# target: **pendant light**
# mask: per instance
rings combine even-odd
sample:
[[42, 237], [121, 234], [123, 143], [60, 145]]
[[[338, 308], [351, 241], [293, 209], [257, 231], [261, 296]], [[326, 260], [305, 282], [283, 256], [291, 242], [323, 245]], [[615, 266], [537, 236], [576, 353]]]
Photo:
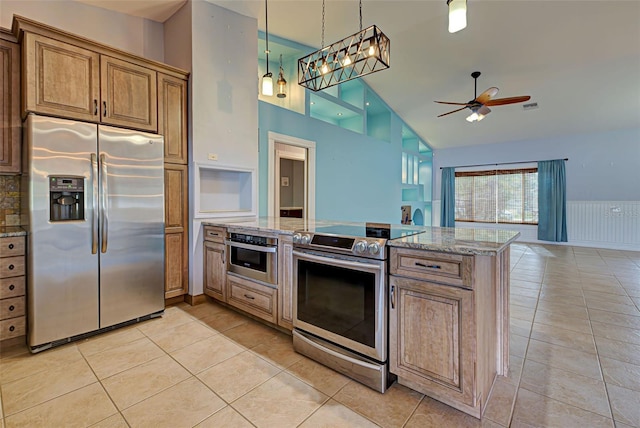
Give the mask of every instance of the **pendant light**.
[[265, 43], [266, 65], [266, 72], [262, 78], [262, 94], [265, 96], [273, 96], [273, 84], [272, 73], [269, 72], [269, 58], [268, 35], [268, 0], [265, 0]]
[[467, 10], [467, 0], [447, 0], [447, 4], [449, 9], [449, 21], [448, 30], [450, 33], [454, 33], [463, 29], [467, 26], [466, 14]]
[[280, 98], [285, 98], [286, 96], [286, 85], [287, 83], [283, 76], [282, 55], [281, 53], [280, 55], [280, 59], [279, 76], [277, 82], [277, 97]]
[[362, 0], [359, 1], [360, 21], [360, 31], [328, 46], [324, 46], [325, 0], [322, 4], [322, 44], [320, 49], [298, 60], [298, 84], [313, 91], [317, 91], [357, 78], [386, 69], [390, 67], [390, 41], [387, 36], [383, 34], [377, 26], [373, 25], [363, 30], [362, 25]]

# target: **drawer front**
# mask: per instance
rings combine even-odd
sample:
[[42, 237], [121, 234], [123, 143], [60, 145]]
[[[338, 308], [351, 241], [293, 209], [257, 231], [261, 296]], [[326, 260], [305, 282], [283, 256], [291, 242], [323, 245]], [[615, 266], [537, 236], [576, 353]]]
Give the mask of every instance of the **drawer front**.
[[16, 257], [12, 257], [0, 258], [0, 278], [12, 277], [17, 276], [23, 276], [25, 272], [25, 256], [18, 256]]
[[0, 300], [0, 320], [22, 316], [25, 314], [25, 296], [20, 296], [22, 297], [17, 297], [8, 299]]
[[433, 281], [451, 285], [472, 288], [473, 256], [468, 256], [427, 251], [391, 248], [390, 254], [391, 260], [390, 274], [401, 276], [417, 279]]
[[227, 275], [228, 295], [228, 303], [251, 314], [276, 324], [277, 320], [277, 290], [248, 280], [231, 275]]
[[25, 237], [5, 237], [0, 239], [0, 257], [7, 257], [25, 255]]
[[219, 243], [223, 243], [226, 236], [226, 229], [222, 227], [204, 226], [204, 240], [217, 242]]
[[25, 279], [24, 275], [19, 277], [5, 278], [0, 279], [0, 299], [5, 299], [13, 297], [21, 296], [25, 295]]
[[11, 338], [20, 336], [25, 335], [26, 329], [26, 321], [24, 316], [19, 317], [0, 321], [0, 340], [10, 339]]

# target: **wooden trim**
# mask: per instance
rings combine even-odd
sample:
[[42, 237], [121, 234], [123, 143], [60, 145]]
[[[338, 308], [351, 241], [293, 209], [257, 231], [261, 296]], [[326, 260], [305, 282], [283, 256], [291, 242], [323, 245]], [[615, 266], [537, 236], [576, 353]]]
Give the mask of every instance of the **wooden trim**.
[[109, 46], [59, 29], [19, 15], [14, 15], [12, 26], [12, 32], [17, 39], [21, 41], [23, 32], [29, 32], [38, 34], [71, 44], [86, 49], [91, 50], [100, 54], [114, 57], [176, 77], [183, 79], [187, 79], [189, 75], [187, 71], [156, 61], [144, 58]]
[[177, 304], [185, 301], [184, 295], [180, 295], [180, 296], [173, 297], [171, 298], [165, 299], [165, 307]]
[[0, 341], [0, 349], [5, 350], [10, 347], [25, 345], [27, 344], [26, 335], [23, 335], [19, 336], [3, 340]]
[[193, 295], [188, 294], [184, 295], [184, 301], [192, 306], [199, 305], [207, 302], [208, 300], [206, 295], [205, 294]]

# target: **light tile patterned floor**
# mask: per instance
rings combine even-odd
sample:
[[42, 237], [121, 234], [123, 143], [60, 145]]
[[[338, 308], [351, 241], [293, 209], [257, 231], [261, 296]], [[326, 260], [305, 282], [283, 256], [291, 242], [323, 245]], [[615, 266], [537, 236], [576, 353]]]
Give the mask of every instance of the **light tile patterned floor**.
[[164, 317], [31, 356], [23, 345], [0, 350], [0, 427], [29, 427], [280, 427], [534, 427], [640, 427], [640, 253], [564, 246], [514, 244], [512, 248], [511, 317], [511, 368], [508, 376], [498, 378], [482, 422], [397, 384], [383, 396], [292, 351], [290, 337], [213, 303], [190, 307], [184, 303], [167, 309]]

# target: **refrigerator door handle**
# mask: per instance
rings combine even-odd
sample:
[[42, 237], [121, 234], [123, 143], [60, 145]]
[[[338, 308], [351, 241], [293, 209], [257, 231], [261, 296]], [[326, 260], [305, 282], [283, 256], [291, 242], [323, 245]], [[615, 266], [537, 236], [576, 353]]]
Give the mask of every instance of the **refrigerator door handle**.
[[100, 154], [101, 178], [101, 224], [102, 238], [101, 253], [107, 253], [108, 237], [108, 186], [107, 173], [108, 175], [106, 159], [104, 154]]
[[96, 254], [98, 250], [98, 242], [99, 238], [98, 231], [98, 220], [99, 222], [98, 213], [99, 212], [98, 205], [98, 171], [97, 156], [94, 152], [91, 155], [92, 176], [91, 180], [92, 188], [92, 201], [93, 199], [92, 208], [92, 254]]

